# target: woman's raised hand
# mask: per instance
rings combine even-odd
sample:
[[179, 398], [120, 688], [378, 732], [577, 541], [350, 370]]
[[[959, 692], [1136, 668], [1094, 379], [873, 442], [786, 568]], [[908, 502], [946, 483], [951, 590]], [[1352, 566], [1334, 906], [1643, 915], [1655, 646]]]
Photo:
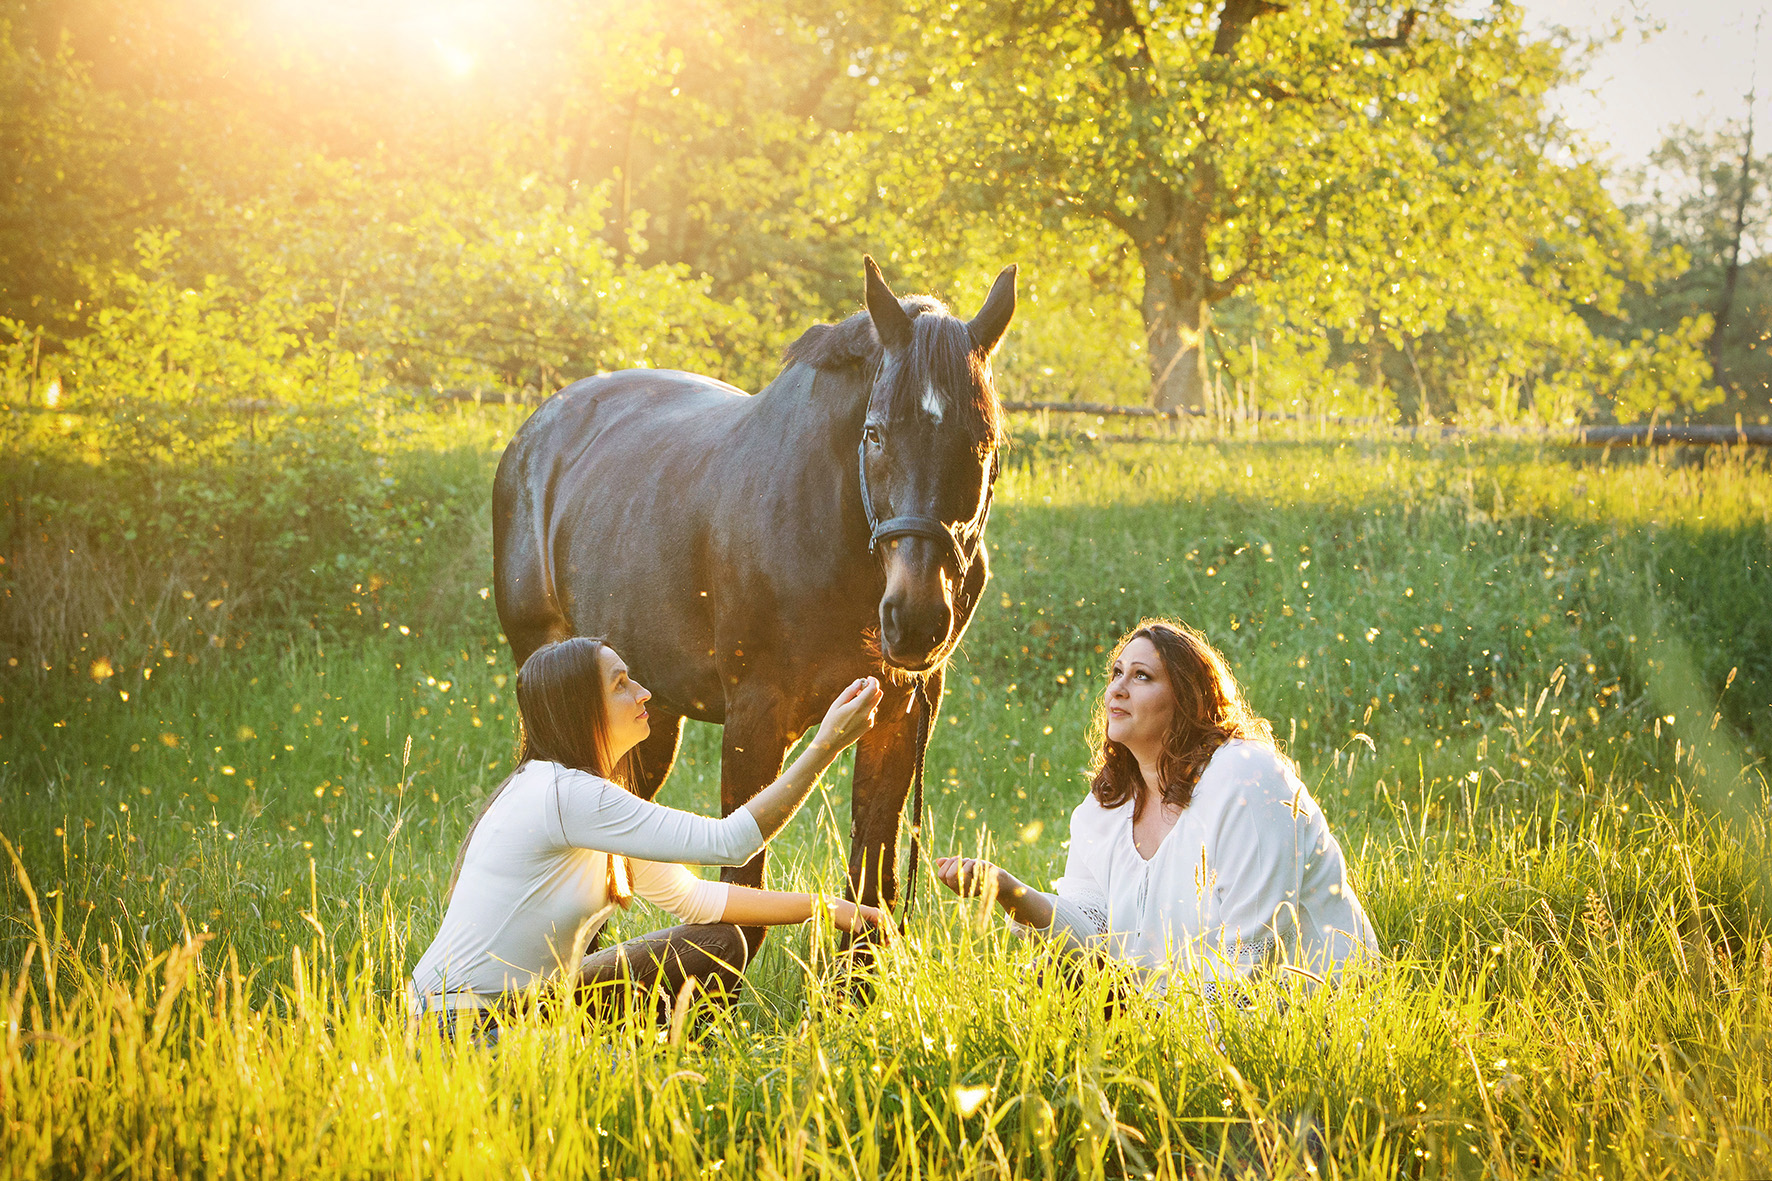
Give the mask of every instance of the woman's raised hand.
[[824, 753], [831, 758], [853, 743], [872, 726], [877, 709], [883, 695], [882, 687], [876, 678], [870, 676], [856, 680], [843, 690], [829, 708], [820, 726], [815, 742], [825, 748]]
[[819, 777], [842, 750], [853, 743], [870, 728], [882, 695], [880, 683], [872, 676], [857, 680], [843, 690], [827, 711], [814, 740], [777, 780], [751, 798], [744, 806], [752, 814], [765, 841], [779, 832], [802, 804]]

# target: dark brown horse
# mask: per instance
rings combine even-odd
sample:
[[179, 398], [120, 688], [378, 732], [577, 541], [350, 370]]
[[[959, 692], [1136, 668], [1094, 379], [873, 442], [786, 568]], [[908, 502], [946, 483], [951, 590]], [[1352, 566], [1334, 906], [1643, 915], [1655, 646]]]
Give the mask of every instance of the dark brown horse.
[[[780, 773], [786, 752], [842, 688], [861, 675], [880, 675], [887, 691], [875, 727], [856, 748], [849, 869], [851, 895], [870, 904], [897, 902], [897, 824], [942, 693], [944, 666], [964, 632], [989, 577], [983, 535], [1000, 444], [1000, 412], [987, 363], [1015, 310], [1014, 267], [1000, 273], [977, 317], [963, 322], [930, 297], [895, 298], [870, 258], [866, 263], [866, 310], [838, 324], [813, 326], [788, 349], [782, 372], [756, 397], [708, 377], [673, 371], [631, 370], [585, 378], [550, 398], [520, 429], [500, 463], [494, 489], [494, 572], [498, 614], [519, 665], [546, 641], [577, 634], [605, 636], [653, 694], [651, 736], [640, 748], [639, 794], [651, 798], [673, 765], [685, 717], [724, 724], [720, 803], [728, 814]], [[724, 875], [742, 884], [762, 884], [764, 857]]]

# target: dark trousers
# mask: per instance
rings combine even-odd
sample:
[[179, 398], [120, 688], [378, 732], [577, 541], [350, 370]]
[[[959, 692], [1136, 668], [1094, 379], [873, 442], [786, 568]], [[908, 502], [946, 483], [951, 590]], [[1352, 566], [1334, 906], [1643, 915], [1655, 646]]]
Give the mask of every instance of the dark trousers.
[[[700, 994], [727, 1002], [736, 996], [748, 957], [748, 948], [738, 926], [727, 923], [682, 925], [644, 935], [588, 955], [582, 960], [575, 991], [577, 1000], [605, 1016], [617, 1015], [633, 1003], [651, 1001], [659, 1023], [669, 1022], [677, 999], [688, 985], [692, 996]], [[434, 1014], [440, 1032], [450, 1041], [465, 1039], [484, 1046], [496, 1046], [500, 1036], [500, 1018], [529, 1005], [529, 993], [508, 993], [497, 1007], [441, 1011]]]
[[446, 1040], [454, 1042], [461, 1038], [489, 1048], [498, 1046], [500, 1027], [495, 1009], [463, 1008], [438, 1012], [433, 1015], [439, 1031]]
[[692, 991], [728, 1001], [736, 996], [749, 952], [739, 927], [729, 923], [681, 925], [641, 936], [590, 954], [581, 963], [578, 987], [579, 999], [607, 1013], [617, 1012], [636, 1001], [651, 998], [659, 1021], [668, 1020], [677, 997], [689, 986]]

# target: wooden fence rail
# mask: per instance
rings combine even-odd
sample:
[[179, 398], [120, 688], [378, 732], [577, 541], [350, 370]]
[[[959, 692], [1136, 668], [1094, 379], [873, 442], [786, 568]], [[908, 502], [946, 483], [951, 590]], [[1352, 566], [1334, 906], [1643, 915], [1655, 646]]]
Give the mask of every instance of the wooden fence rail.
[[[1407, 426], [1385, 423], [1379, 419], [1324, 419], [1330, 425], [1368, 429], [1413, 440], [1486, 437], [1557, 441], [1595, 446], [1680, 445], [1731, 445], [1772, 446], [1772, 425], [1738, 423], [1734, 425], [1649, 423], [1641, 424], [1590, 424], [1561, 431], [1538, 428], [1488, 428], [1447, 425]], [[1014, 412], [1060, 413], [1180, 422], [1205, 416], [1201, 411], [1164, 412], [1153, 408], [1093, 403], [1004, 401], [1004, 409]], [[1258, 421], [1316, 421], [1309, 415], [1264, 415]]]
[[[1461, 426], [1437, 424], [1419, 426], [1391, 424], [1375, 418], [1342, 418], [1289, 414], [1263, 414], [1243, 425], [1271, 423], [1310, 423], [1372, 431], [1375, 435], [1406, 441], [1440, 440], [1447, 441], [1468, 438], [1510, 439], [1596, 446], [1688, 445], [1693, 446], [1772, 446], [1772, 425], [1738, 423], [1734, 425], [1649, 423], [1643, 424], [1597, 424], [1561, 429]], [[1150, 407], [1100, 403], [1006, 400], [1001, 405], [1010, 412], [1143, 420], [1166, 424], [1200, 423], [1208, 419], [1202, 410], [1163, 411]], [[470, 403], [475, 405], [520, 407], [538, 405], [544, 398], [532, 390], [438, 390], [390, 386], [388, 392], [420, 401]], [[222, 404], [231, 411], [262, 412], [287, 409], [282, 403], [263, 399], [233, 399]], [[14, 411], [69, 413], [48, 405], [29, 404], [6, 407]], [[1109, 436], [1104, 441], [1161, 441], [1165, 436]], [[1181, 442], [1191, 436], [1183, 434], [1172, 437]]]
[[[1446, 425], [1400, 426], [1369, 418], [1354, 419], [1326, 418], [1329, 425], [1374, 429], [1412, 439], [1452, 439], [1477, 436], [1554, 441], [1600, 446], [1671, 445], [1735, 445], [1772, 446], [1772, 426], [1753, 424], [1724, 425], [1655, 423], [1626, 425], [1596, 424], [1559, 431], [1534, 428], [1480, 428]], [[1136, 419], [1178, 423], [1205, 418], [1204, 411], [1183, 409], [1168, 412], [1151, 407], [1101, 403], [1005, 400], [1002, 408], [1012, 413], [1041, 413]], [[526, 392], [482, 394], [476, 391], [446, 391], [432, 395], [446, 400], [498, 405], [525, 405], [541, 399]], [[1262, 415], [1258, 421], [1317, 421], [1309, 415]]]

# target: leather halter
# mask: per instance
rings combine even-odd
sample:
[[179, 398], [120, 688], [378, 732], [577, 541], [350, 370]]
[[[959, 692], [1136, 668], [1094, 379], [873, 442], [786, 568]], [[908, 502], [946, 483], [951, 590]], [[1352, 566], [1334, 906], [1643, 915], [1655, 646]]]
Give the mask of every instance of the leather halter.
[[977, 555], [994, 497], [994, 486], [999, 468], [996, 452], [992, 451], [984, 498], [979, 509], [970, 520], [952, 527], [935, 517], [922, 514], [900, 514], [882, 521], [877, 517], [868, 477], [867, 458], [868, 441], [865, 433], [858, 446], [858, 470], [861, 501], [869, 531], [869, 552], [878, 559], [880, 542], [902, 536], [920, 536], [936, 542], [951, 561], [957, 576], [956, 583], [963, 583]]
[[979, 511], [970, 521], [951, 527], [934, 517], [920, 514], [901, 514], [882, 521], [877, 518], [867, 474], [867, 444], [865, 437], [858, 449], [858, 468], [862, 504], [869, 529], [869, 551], [877, 557], [880, 543], [899, 536], [921, 536], [936, 542], [952, 562], [958, 581], [963, 581], [977, 555], [977, 551], [992, 503], [998, 460], [993, 452], [985, 496]]
[[[953, 527], [932, 516], [921, 514], [901, 514], [882, 521], [877, 518], [868, 477], [866, 430], [858, 446], [858, 473], [862, 504], [869, 531], [869, 552], [878, 559], [880, 542], [899, 536], [921, 536], [938, 543], [956, 571], [956, 617], [969, 618], [972, 604], [964, 589], [973, 564], [977, 561], [994, 496], [994, 486], [999, 470], [998, 454], [993, 448], [983, 501], [972, 519]], [[915, 740], [913, 776], [914, 797], [903, 912], [907, 918], [914, 903], [920, 857], [921, 831], [924, 808], [924, 761], [934, 709], [927, 690], [927, 674], [913, 677], [913, 701], [918, 707], [918, 726]], [[868, 411], [873, 410], [873, 397], [870, 393]]]

